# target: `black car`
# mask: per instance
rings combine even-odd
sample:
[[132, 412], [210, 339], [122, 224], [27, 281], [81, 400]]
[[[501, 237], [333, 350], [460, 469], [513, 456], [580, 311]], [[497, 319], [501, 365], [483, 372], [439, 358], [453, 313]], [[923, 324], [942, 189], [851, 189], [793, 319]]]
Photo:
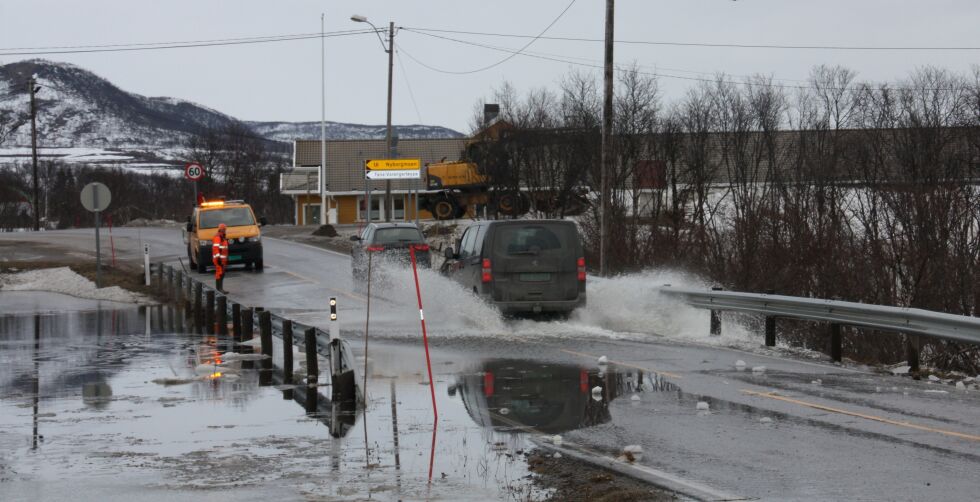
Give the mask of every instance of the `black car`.
[[367, 281], [368, 259], [368, 253], [374, 253], [373, 260], [374, 265], [393, 262], [410, 263], [410, 247], [414, 247], [418, 266], [427, 268], [431, 267], [430, 249], [422, 233], [415, 224], [407, 223], [371, 223], [364, 228], [360, 236], [352, 236], [351, 240], [355, 241], [351, 254], [352, 273], [355, 283]]
[[445, 251], [446, 261], [442, 268], [442, 272], [495, 305], [505, 314], [542, 313], [566, 314], [586, 303], [586, 271], [584, 253], [577, 227], [572, 221], [556, 220], [507, 220], [479, 222], [468, 227], [459, 241], [456, 250], [448, 247]]

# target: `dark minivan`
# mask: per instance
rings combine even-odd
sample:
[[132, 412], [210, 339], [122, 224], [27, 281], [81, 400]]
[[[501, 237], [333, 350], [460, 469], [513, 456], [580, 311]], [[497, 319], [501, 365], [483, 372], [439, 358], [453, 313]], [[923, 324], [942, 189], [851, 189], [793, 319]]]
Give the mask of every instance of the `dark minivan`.
[[583, 249], [576, 225], [572, 221], [556, 220], [507, 220], [478, 222], [468, 227], [457, 244], [457, 249], [449, 248], [445, 250], [446, 261], [442, 268], [444, 273], [496, 306], [505, 314], [540, 313], [567, 313], [586, 304], [586, 269]]

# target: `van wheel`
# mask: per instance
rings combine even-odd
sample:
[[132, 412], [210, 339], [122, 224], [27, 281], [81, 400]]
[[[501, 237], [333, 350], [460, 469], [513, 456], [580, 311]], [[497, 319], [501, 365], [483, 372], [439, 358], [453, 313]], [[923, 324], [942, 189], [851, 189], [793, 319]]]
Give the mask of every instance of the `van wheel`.
[[206, 263], [201, 260], [196, 264], [198, 272], [204, 274], [202, 273], [207, 273], [208, 269], [208, 267]]
[[263, 260], [258, 260], [254, 262], [254, 267], [256, 272], [262, 272], [264, 267], [264, 265]]

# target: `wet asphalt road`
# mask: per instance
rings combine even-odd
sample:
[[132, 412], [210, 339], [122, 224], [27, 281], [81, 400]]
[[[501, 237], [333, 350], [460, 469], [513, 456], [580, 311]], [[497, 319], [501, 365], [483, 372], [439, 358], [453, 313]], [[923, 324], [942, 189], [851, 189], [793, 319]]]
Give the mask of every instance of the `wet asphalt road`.
[[[595, 311], [565, 322], [503, 321], [491, 310], [435, 274], [422, 273], [422, 285], [440, 395], [461, 392], [472, 420], [499, 427], [514, 422], [515, 412], [533, 405], [531, 396], [562, 395], [563, 424], [537, 419], [516, 420], [532, 433], [562, 434], [564, 444], [599, 458], [617, 457], [626, 445], [641, 445], [644, 453], [638, 464], [738, 496], [774, 500], [975, 500], [980, 459], [980, 393], [796, 357], [778, 357], [756, 346], [749, 351], [720, 346], [707, 338], [673, 336], [674, 323], [652, 319], [642, 326], [621, 322], [622, 313]], [[342, 332], [358, 346], [365, 328], [366, 296], [352, 286], [347, 256], [312, 247], [268, 238], [264, 241], [266, 272], [231, 271], [225, 286], [239, 302], [290, 313], [295, 320], [324, 325], [327, 297], [339, 297]], [[371, 375], [397, 366], [403, 378], [417, 378], [425, 372], [410, 272], [390, 271], [371, 302]], [[137, 259], [140, 238], [150, 244], [154, 262], [186, 256], [177, 229], [114, 229], [118, 258]], [[552, 390], [528, 375], [549, 364], [590, 371], [584, 386], [604, 388], [598, 402], [567, 397], [584, 392], [582, 382], [548, 373], [543, 380], [566, 382], [572, 392]], [[29, 235], [0, 235], [0, 239], [37, 239], [54, 247], [51, 252], [91, 253], [92, 229]], [[450, 363], [466, 361], [482, 378], [470, 382]], [[601, 375], [596, 372], [596, 357], [606, 355], [611, 364]], [[9, 259], [44, 254], [31, 247], [13, 253]], [[601, 310], [606, 304], [590, 289], [590, 309]], [[707, 313], [688, 314], [696, 323], [701, 315], [707, 332]], [[739, 359], [747, 363], [741, 371], [734, 365]], [[698, 410], [698, 402], [707, 402], [709, 410]]]

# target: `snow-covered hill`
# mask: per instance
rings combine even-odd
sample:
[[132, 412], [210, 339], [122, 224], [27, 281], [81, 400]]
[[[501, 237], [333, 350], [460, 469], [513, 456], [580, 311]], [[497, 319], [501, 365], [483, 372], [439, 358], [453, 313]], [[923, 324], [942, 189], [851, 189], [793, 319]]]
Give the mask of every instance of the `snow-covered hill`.
[[[240, 121], [236, 118], [195, 103], [168, 97], [147, 97], [122, 90], [103, 78], [75, 65], [44, 60], [29, 60], [0, 65], [0, 122], [13, 130], [0, 149], [30, 146], [30, 129], [28, 81], [31, 75], [36, 75], [40, 89], [37, 94], [39, 146], [46, 148], [88, 148], [132, 153], [145, 160], [177, 160], [188, 138], [208, 128], [222, 128]], [[288, 142], [301, 138], [320, 138], [319, 122], [243, 122], [259, 135], [274, 141]], [[384, 126], [328, 123], [328, 138], [333, 139], [384, 138]], [[437, 138], [462, 136], [458, 132], [438, 126], [396, 126], [400, 138]], [[0, 155], [0, 163], [14, 155]]]
[[[245, 123], [259, 135], [272, 140], [290, 142], [296, 139], [321, 139], [320, 122], [256, 122], [250, 121]], [[343, 139], [383, 139], [385, 135], [385, 125], [369, 125], [329, 122], [325, 123], [325, 135], [328, 140]], [[450, 129], [438, 126], [416, 125], [393, 126], [393, 132], [402, 139], [437, 138], [450, 138], [463, 137], [461, 133]]]

